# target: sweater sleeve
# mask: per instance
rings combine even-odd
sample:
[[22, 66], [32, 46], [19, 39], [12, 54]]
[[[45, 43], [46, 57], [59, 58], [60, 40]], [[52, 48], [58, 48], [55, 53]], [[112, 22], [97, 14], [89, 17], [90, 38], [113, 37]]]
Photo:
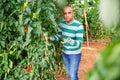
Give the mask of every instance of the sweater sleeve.
[[57, 41], [61, 38], [62, 34], [62, 31], [60, 27], [59, 26], [57, 34], [51, 37], [50, 37], [52, 41]]

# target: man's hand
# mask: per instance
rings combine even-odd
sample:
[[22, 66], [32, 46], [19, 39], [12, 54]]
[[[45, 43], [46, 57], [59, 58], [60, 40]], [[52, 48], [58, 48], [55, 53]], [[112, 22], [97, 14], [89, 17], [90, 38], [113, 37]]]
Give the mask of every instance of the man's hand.
[[53, 38], [51, 37], [49, 37], [48, 40], [53, 41]]
[[63, 42], [60, 42], [63, 44], [68, 43], [73, 44], [73, 40], [70, 38], [67, 38], [66, 40], [65, 38]]

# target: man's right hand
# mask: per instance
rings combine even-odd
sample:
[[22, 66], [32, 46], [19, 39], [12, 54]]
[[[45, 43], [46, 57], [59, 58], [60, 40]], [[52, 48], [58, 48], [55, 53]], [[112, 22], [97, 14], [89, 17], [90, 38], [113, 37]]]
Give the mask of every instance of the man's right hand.
[[49, 37], [48, 40], [53, 41], [53, 38], [51, 37]]

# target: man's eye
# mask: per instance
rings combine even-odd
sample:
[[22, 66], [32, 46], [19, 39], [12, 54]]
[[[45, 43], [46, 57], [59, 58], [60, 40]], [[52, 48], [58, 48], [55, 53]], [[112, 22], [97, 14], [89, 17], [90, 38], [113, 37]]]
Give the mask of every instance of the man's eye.
[[63, 13], [66, 14], [68, 13]]
[[71, 12], [68, 12], [68, 14], [71, 14]]

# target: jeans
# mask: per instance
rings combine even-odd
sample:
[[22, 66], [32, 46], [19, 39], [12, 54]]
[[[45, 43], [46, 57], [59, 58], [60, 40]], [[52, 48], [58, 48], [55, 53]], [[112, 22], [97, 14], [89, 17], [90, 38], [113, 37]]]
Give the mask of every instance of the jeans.
[[63, 53], [62, 57], [63, 55], [64, 64], [66, 68], [66, 70], [68, 74], [69, 80], [78, 80], [78, 73], [79, 65], [81, 58], [81, 53], [79, 54], [67, 54]]

